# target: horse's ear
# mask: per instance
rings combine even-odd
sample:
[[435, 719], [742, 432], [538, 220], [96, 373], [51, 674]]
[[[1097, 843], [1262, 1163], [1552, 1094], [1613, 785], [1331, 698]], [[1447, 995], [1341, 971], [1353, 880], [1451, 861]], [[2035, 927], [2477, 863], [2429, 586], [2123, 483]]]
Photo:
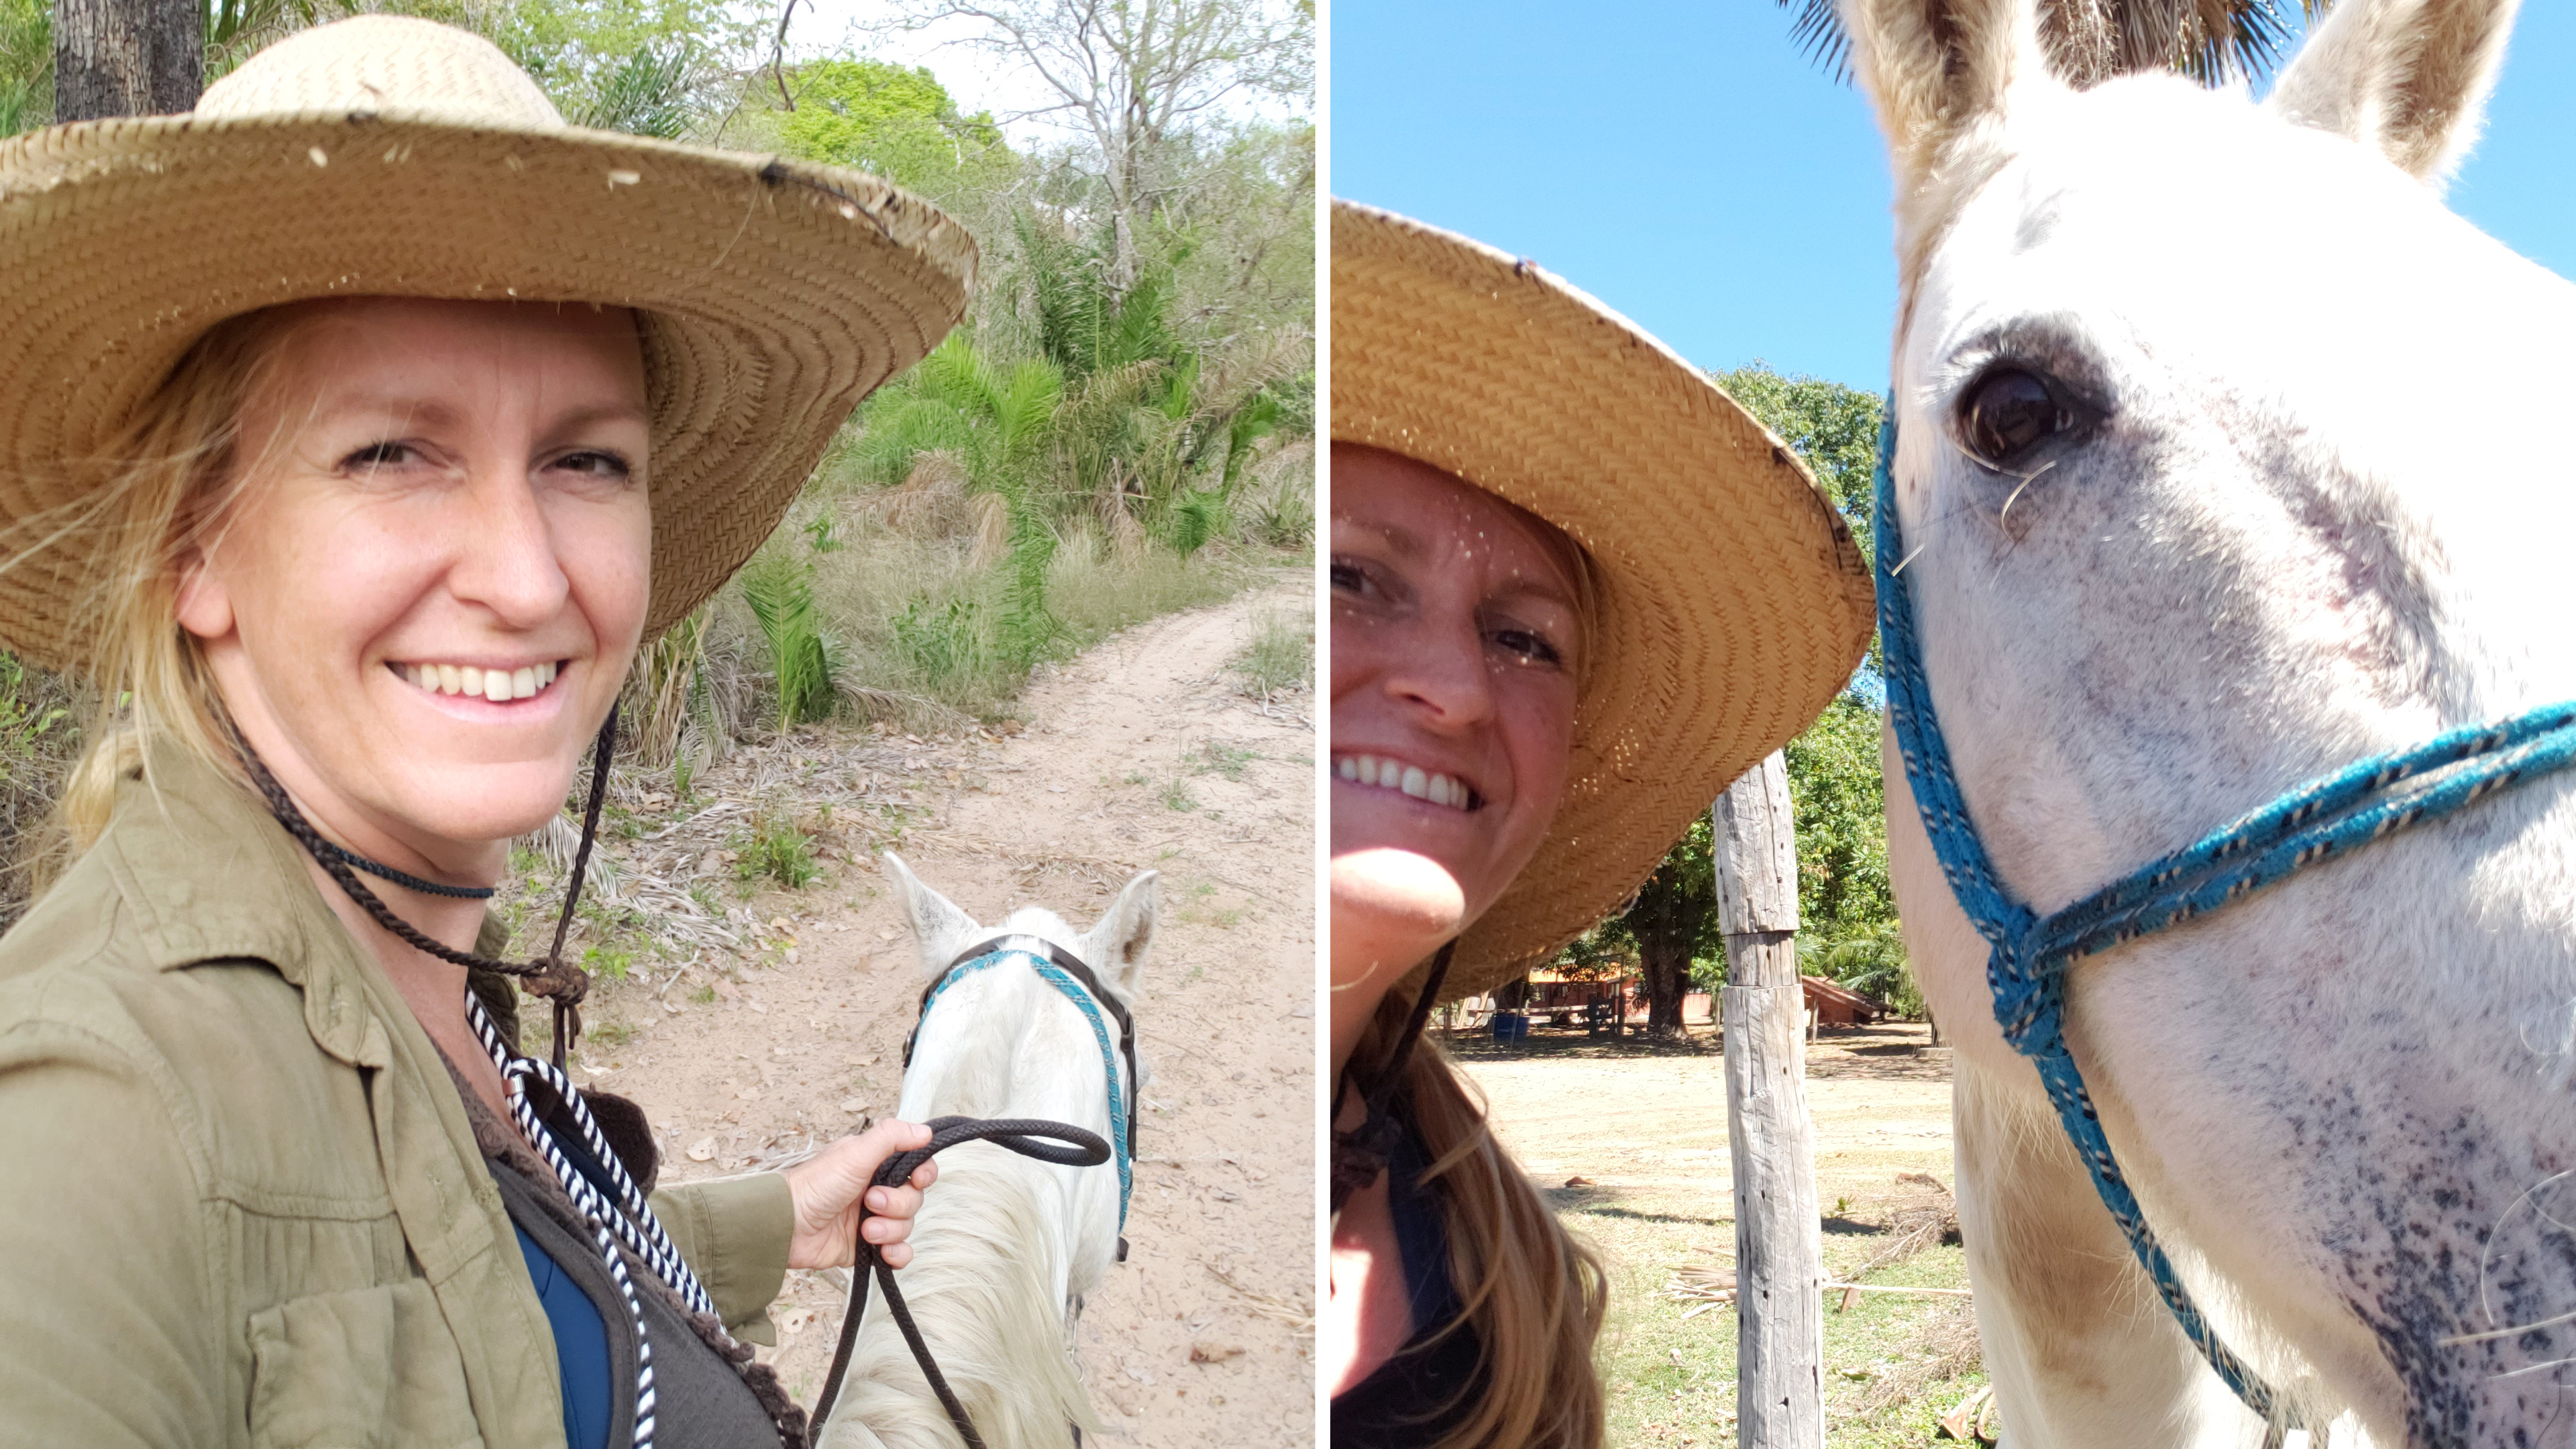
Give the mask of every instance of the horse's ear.
[[1838, 0], [1855, 74], [1877, 109], [1900, 197], [1912, 197], [1939, 170], [1955, 143], [1978, 127], [2002, 115], [2006, 95], [2017, 82], [2048, 79], [2049, 72], [2038, 37], [2035, 0]]
[[2319, 26], [2281, 78], [2267, 104], [2285, 119], [2342, 135], [2379, 151], [2402, 170], [2438, 188], [2477, 140], [2487, 99], [2500, 71], [2518, 0], [2346, 0]]
[[888, 851], [881, 855], [885, 873], [902, 900], [926, 974], [935, 975], [944, 970], [958, 949], [981, 930], [977, 922], [944, 896], [920, 881], [896, 855]]
[[1122, 890], [1115, 902], [1084, 938], [1084, 958], [1132, 1000], [1140, 988], [1144, 960], [1154, 934], [1158, 900], [1158, 871], [1147, 870], [1134, 877]]

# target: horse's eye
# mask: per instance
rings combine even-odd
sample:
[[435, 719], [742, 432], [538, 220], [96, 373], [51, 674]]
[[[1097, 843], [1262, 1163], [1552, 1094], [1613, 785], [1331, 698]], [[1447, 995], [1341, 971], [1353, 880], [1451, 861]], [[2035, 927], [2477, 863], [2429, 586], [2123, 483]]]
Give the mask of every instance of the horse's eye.
[[1999, 367], [1985, 373], [1970, 385], [1961, 404], [1959, 433], [1964, 447], [1977, 461], [1996, 471], [2009, 471], [2029, 453], [2054, 436], [2075, 429], [2081, 417], [2058, 399], [2058, 393], [2037, 375], [2017, 367]]

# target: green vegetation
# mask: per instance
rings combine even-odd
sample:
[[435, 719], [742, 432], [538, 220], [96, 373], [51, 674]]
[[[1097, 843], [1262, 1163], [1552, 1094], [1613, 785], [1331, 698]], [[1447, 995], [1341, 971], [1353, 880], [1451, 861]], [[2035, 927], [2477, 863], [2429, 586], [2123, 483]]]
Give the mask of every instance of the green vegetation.
[[1312, 688], [1314, 673], [1314, 615], [1309, 609], [1267, 613], [1256, 622], [1255, 638], [1227, 668], [1243, 681], [1246, 692], [1265, 698]]
[[21, 853], [41, 839], [43, 821], [82, 737], [74, 712], [81, 703], [71, 683], [59, 675], [25, 666], [8, 654], [0, 652], [0, 841], [6, 853], [0, 872], [0, 931], [13, 923], [25, 902], [28, 882]]
[[829, 715], [834, 697], [828, 652], [816, 627], [811, 562], [800, 563], [778, 551], [757, 557], [738, 577], [742, 596], [758, 626], [772, 663], [779, 730]]
[[1019, 165], [989, 113], [962, 115], [946, 90], [926, 67], [905, 67], [871, 59], [831, 58], [797, 66], [790, 87], [797, 106], [776, 123], [786, 148], [799, 155], [870, 172], [917, 191], [947, 192], [980, 180], [1005, 184]]
[[620, 982], [625, 981], [631, 973], [634, 961], [634, 951], [604, 944], [585, 947], [582, 958], [582, 967], [593, 976]]
[[736, 838], [736, 877], [748, 886], [769, 881], [790, 890], [800, 890], [820, 878], [821, 872], [813, 853], [812, 837], [792, 820], [770, 812], [757, 813], [747, 834]]
[[1250, 761], [1258, 757], [1254, 751], [1212, 739], [1203, 743], [1197, 760], [1192, 763], [1192, 774], [1217, 773], [1229, 780], [1240, 780], [1248, 767]]

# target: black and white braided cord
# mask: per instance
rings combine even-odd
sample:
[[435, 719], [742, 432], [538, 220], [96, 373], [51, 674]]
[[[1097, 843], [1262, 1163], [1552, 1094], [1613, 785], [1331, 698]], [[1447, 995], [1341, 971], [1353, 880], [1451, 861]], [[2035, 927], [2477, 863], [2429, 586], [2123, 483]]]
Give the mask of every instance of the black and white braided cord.
[[[480, 1002], [468, 993], [467, 1012], [478, 1037], [511, 1088], [508, 1098], [511, 1115], [522, 1135], [555, 1174], [562, 1187], [593, 1226], [598, 1247], [633, 1320], [637, 1337], [637, 1371], [634, 1449], [651, 1449], [657, 1403], [651, 1348], [638, 1294], [618, 1247], [621, 1243], [660, 1276], [693, 1312], [715, 1316], [715, 1305], [692, 1270], [688, 1267], [566, 1075], [544, 1059], [511, 1054]], [[535, 1112], [524, 1087], [531, 1076], [546, 1082], [564, 1104], [593, 1158], [609, 1177], [621, 1201], [614, 1204], [576, 1167]]]

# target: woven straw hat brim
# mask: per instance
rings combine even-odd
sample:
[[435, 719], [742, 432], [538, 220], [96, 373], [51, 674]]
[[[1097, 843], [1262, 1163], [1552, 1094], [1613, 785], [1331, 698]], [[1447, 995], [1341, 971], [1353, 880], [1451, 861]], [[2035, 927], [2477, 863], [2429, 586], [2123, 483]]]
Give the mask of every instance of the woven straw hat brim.
[[[22, 552], [71, 503], [66, 463], [95, 457], [191, 345], [216, 322], [263, 307], [335, 295], [591, 302], [642, 310], [652, 411], [653, 588], [647, 637], [676, 622], [711, 594], [770, 534], [846, 416], [867, 393], [928, 353], [961, 317], [978, 261], [973, 239], [936, 208], [874, 177], [847, 170], [572, 128], [535, 132], [337, 110], [304, 114], [126, 119], [61, 126], [0, 144], [0, 559]], [[86, 557], [76, 544], [55, 543], [0, 573], [0, 645], [43, 664], [68, 662]]]
[[1792, 454], [1732, 398], [1635, 325], [1554, 276], [1477, 242], [1386, 212], [1336, 200], [1332, 216], [1332, 437], [1395, 452], [1442, 469], [1556, 524], [1588, 552], [1599, 574], [1596, 656], [1578, 710], [1569, 786], [1540, 852], [1462, 939], [1442, 991], [1444, 1000], [1484, 991], [1536, 965], [1630, 898], [1676, 840], [1734, 779], [1806, 727], [1850, 680], [1872, 633], [1872, 583], [1846, 523]]

